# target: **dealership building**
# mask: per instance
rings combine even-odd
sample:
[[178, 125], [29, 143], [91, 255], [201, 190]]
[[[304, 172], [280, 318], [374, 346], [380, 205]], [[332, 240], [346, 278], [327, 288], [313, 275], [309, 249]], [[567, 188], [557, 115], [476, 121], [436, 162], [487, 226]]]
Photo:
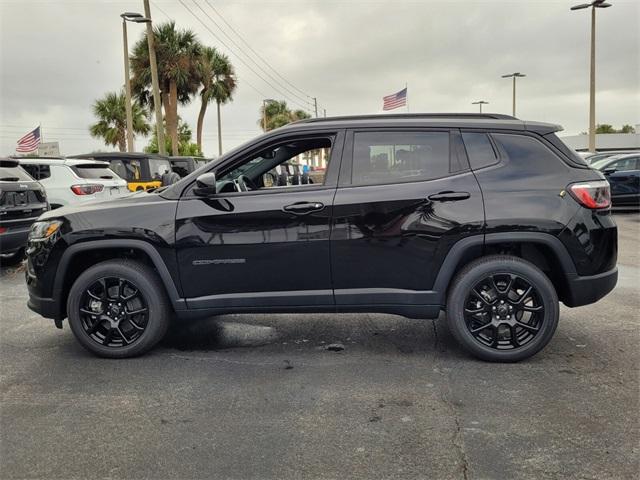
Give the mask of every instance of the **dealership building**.
[[[610, 134], [596, 134], [596, 151], [602, 151], [625, 150], [640, 150], [640, 133], [612, 133]], [[578, 151], [588, 151], [588, 135], [584, 134], [560, 137], [568, 146]], [[635, 126], [635, 132], [640, 132], [640, 123]]]

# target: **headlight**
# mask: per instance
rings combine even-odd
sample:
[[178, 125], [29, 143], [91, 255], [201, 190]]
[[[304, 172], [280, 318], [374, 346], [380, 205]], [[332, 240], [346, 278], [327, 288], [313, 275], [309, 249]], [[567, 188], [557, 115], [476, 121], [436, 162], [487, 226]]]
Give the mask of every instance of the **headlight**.
[[49, 221], [43, 221], [35, 222], [32, 226], [29, 235], [29, 240], [36, 241], [40, 241], [45, 240], [49, 238], [58, 231], [62, 224], [62, 220], [51, 220]]

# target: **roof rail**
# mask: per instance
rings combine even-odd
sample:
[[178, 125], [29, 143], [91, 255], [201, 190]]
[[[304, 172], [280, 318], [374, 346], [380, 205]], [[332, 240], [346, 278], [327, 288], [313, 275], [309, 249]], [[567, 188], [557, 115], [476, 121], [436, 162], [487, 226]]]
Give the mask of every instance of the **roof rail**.
[[442, 118], [475, 119], [513, 120], [520, 120], [512, 115], [493, 113], [401, 113], [399, 114], [373, 114], [346, 116], [322, 117], [299, 120], [291, 123], [312, 123], [325, 121], [348, 120], [363, 120], [372, 119], [395, 118], [417, 119]]

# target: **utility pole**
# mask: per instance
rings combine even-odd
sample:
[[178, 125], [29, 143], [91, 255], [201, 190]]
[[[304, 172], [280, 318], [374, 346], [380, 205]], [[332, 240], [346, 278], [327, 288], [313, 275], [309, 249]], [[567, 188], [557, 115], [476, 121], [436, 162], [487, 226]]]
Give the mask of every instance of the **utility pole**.
[[596, 14], [596, 8], [607, 8], [612, 5], [602, 0], [595, 0], [590, 3], [576, 5], [570, 8], [570, 10], [578, 10], [592, 7], [591, 18], [590, 61], [590, 89], [589, 112], [589, 152], [596, 152], [596, 141], [595, 98], [595, 36]]
[[144, 4], [145, 16], [149, 21], [147, 23], [147, 35], [152, 83], [153, 94], [156, 123], [157, 134], [159, 153], [163, 155], [166, 154], [165, 146], [164, 129], [161, 101], [159, 90], [159, 86], [156, 55], [154, 41], [153, 30], [150, 11], [149, 0], [143, 0]]
[[126, 114], [127, 152], [134, 152], [133, 129], [132, 109], [131, 98], [131, 90], [129, 66], [128, 47], [127, 31], [126, 18], [126, 14], [122, 14], [123, 43], [124, 51], [125, 88], [126, 102], [125, 106]]
[[489, 102], [483, 100], [479, 100], [479, 101], [472, 102], [473, 105], [479, 105], [479, 113], [482, 113], [482, 106], [486, 104], [489, 104]]
[[519, 78], [527, 76], [526, 75], [519, 72], [517, 72], [510, 74], [502, 75], [502, 78], [507, 78], [512, 77], [513, 81], [512, 98], [512, 114], [515, 118], [516, 114], [516, 78]]
[[315, 97], [313, 97], [314, 103], [315, 116], [317, 119], [318, 115], [318, 111], [317, 98]]

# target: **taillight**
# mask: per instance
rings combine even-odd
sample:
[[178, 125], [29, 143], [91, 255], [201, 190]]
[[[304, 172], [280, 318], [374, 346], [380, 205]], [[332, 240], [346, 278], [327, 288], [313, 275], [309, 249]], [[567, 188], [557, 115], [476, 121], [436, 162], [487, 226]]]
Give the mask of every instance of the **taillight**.
[[568, 189], [571, 195], [583, 206], [590, 209], [600, 209], [609, 208], [611, 204], [610, 189], [609, 183], [605, 180], [599, 180], [597, 181], [583, 182], [570, 185]]
[[103, 185], [99, 184], [82, 184], [80, 185], [71, 185], [71, 189], [75, 195], [91, 195], [103, 191]]

